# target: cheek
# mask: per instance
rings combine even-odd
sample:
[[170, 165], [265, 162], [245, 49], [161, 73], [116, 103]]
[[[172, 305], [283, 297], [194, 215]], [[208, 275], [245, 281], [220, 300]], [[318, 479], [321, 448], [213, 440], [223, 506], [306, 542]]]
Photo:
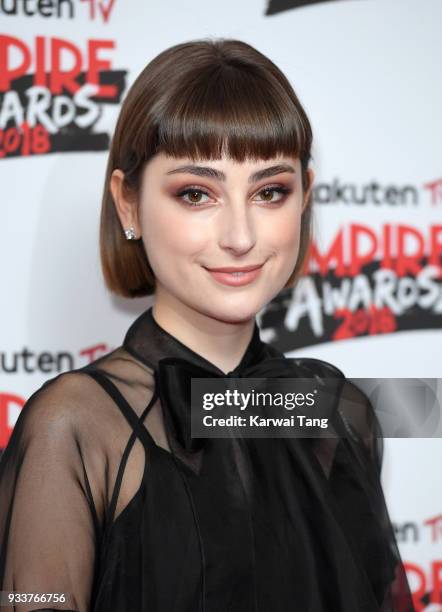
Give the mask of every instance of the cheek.
[[263, 227], [266, 237], [266, 239], [276, 252], [284, 251], [289, 252], [297, 251], [299, 244], [299, 237], [301, 222], [301, 216], [297, 209], [293, 210], [281, 211], [281, 214], [274, 218], [273, 223], [268, 223]]
[[187, 215], [182, 215], [178, 214], [174, 211], [161, 210], [159, 205], [157, 210], [148, 210], [142, 217], [141, 223], [143, 239], [148, 257], [152, 265], [157, 261], [169, 258], [169, 266], [171, 258], [185, 255], [189, 256], [198, 252], [204, 247], [207, 241], [207, 232], [202, 231]]

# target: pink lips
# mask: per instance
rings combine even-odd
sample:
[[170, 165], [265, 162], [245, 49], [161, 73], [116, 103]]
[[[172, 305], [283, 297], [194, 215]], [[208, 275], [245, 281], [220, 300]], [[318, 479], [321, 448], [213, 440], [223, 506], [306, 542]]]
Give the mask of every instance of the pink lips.
[[254, 279], [258, 277], [264, 264], [261, 264], [257, 266], [229, 267], [210, 269], [206, 268], [210, 273], [214, 279], [223, 284], [233, 286], [242, 286], [251, 283]]

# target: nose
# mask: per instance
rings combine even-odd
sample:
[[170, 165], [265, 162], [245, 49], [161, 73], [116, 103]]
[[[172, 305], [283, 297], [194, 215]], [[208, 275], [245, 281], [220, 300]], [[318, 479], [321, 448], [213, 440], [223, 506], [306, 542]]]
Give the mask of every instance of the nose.
[[236, 255], [244, 254], [253, 248], [256, 242], [256, 229], [252, 213], [244, 202], [239, 200], [235, 202], [231, 202], [224, 208], [222, 216], [219, 238], [219, 246], [224, 249], [229, 250]]

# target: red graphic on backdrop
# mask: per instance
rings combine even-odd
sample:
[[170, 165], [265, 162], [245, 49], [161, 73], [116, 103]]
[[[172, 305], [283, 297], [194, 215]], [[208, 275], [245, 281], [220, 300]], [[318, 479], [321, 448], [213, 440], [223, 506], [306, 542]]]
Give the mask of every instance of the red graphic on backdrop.
[[[357, 224], [350, 224], [340, 229], [328, 249], [323, 252], [314, 241], [311, 247], [308, 264], [310, 271], [314, 272], [318, 269], [323, 277], [333, 265], [336, 277], [350, 276], [354, 277], [359, 274], [363, 266], [372, 262], [375, 257], [380, 256], [380, 265], [382, 269], [391, 269], [400, 277], [410, 274], [416, 275], [422, 271], [424, 266], [422, 262], [425, 252], [428, 252], [428, 265], [438, 267], [442, 279], [441, 257], [442, 253], [442, 225], [429, 226], [428, 234], [407, 224], [386, 224], [382, 225], [380, 233], [367, 225]], [[411, 241], [414, 245], [412, 254], [407, 249], [407, 245]], [[363, 246], [363, 242], [369, 246]], [[348, 254], [348, 262], [345, 261]]]
[[442, 203], [442, 178], [424, 184], [424, 188], [429, 190], [431, 195], [431, 205], [435, 206]]
[[430, 604], [442, 604], [442, 561], [435, 560], [430, 564], [428, 573], [422, 566], [409, 562], [404, 562], [404, 567], [406, 571], [409, 584], [418, 585], [413, 588], [412, 597], [415, 612], [424, 612]]
[[23, 406], [25, 402], [24, 398], [15, 394], [3, 392], [4, 393], [0, 393], [0, 449], [5, 448], [11, 434], [16, 421], [16, 419], [13, 415], [13, 410], [16, 417]]
[[359, 336], [383, 334], [404, 330], [438, 328], [442, 325], [442, 224], [431, 225], [425, 230], [406, 224], [387, 223], [376, 229], [367, 225], [353, 223], [339, 228], [326, 247], [313, 241], [306, 264], [305, 275], [294, 290], [285, 290], [263, 310], [260, 321], [263, 330], [271, 329], [271, 342], [284, 352], [322, 342], [347, 339]]
[[[53, 152], [105, 150], [109, 147], [109, 134], [94, 131], [94, 127], [101, 115], [106, 104], [119, 104], [125, 81], [125, 72], [113, 70], [111, 58], [115, 45], [113, 40], [90, 39], [81, 47], [66, 39], [51, 37], [37, 36], [30, 45], [18, 38], [0, 34], [0, 65], [5, 66], [0, 73], [0, 157], [39, 155]], [[14, 55], [20, 59], [13, 62]], [[65, 68], [67, 60], [70, 68]]]
[[87, 358], [88, 363], [92, 363], [92, 362], [105, 354], [110, 350], [107, 344], [103, 343], [100, 343], [80, 350], [80, 356]]
[[96, 20], [97, 15], [101, 15], [104, 23], [107, 23], [110, 17], [112, 10], [114, 6], [115, 0], [81, 0], [82, 2], [86, 2], [89, 6], [89, 16], [91, 20]]
[[109, 21], [115, 5], [115, 0], [80, 0], [79, 4], [76, 0], [0, 0], [0, 14], [9, 17], [18, 16], [24, 18], [42, 17], [46, 19], [50, 18], [63, 19], [75, 19], [77, 16], [77, 9], [82, 8], [86, 9], [89, 20], [100, 20], [106, 25]]
[[424, 525], [429, 526], [431, 531], [431, 538], [432, 542], [437, 542], [442, 539], [442, 513], [436, 516], [428, 519], [424, 521]]
[[429, 528], [424, 531], [425, 536], [422, 533], [421, 523], [411, 520], [400, 523], [393, 523], [395, 534], [398, 542], [405, 543], [420, 542], [421, 540], [430, 538], [431, 543], [436, 543], [442, 540], [442, 514], [438, 514], [438, 515], [422, 520], [422, 526]]

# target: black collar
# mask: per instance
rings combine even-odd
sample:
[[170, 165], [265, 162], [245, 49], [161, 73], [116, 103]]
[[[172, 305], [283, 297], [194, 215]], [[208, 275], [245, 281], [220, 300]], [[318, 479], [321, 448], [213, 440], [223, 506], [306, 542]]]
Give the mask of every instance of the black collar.
[[[159, 361], [164, 358], [173, 357], [184, 359], [195, 365], [211, 370], [218, 375], [225, 375], [218, 367], [190, 348], [160, 326], [153, 317], [152, 306], [135, 319], [126, 334], [122, 346], [134, 357], [152, 369], [157, 370]], [[281, 354], [260, 340], [259, 328], [255, 319], [252, 337], [239, 363], [232, 372], [257, 363], [270, 356]]]

